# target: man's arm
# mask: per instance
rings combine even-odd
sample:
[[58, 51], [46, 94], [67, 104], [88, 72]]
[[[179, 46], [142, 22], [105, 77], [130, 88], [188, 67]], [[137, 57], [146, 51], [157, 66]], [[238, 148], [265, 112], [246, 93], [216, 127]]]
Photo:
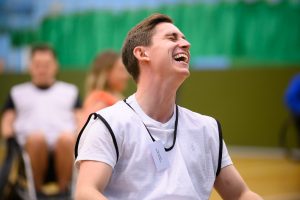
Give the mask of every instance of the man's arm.
[[214, 186], [217, 191], [224, 200], [262, 200], [262, 198], [258, 195], [250, 190], [236, 169], [233, 165], [230, 165], [221, 169], [221, 171], [215, 182]]
[[78, 173], [76, 189], [75, 194], [75, 199], [78, 200], [89, 200], [93, 199], [102, 200], [107, 200], [107, 198], [102, 194], [104, 190], [108, 183], [112, 173], [112, 167], [109, 165], [105, 163], [96, 161], [81, 161], [79, 168], [79, 173]]
[[8, 110], [5, 110], [2, 116], [1, 125], [1, 129], [2, 137], [5, 139], [7, 139], [14, 136], [13, 124], [16, 117], [16, 113], [15, 110], [11, 109], [6, 109]]

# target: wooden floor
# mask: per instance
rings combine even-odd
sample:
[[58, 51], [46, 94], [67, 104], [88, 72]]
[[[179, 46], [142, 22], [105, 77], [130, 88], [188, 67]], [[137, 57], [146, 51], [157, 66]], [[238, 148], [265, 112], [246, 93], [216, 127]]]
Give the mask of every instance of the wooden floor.
[[[253, 153], [243, 153], [234, 152], [230, 154], [232, 158], [235, 166], [238, 170], [250, 188], [254, 191], [262, 196], [266, 200], [300, 200], [300, 161], [288, 159], [282, 154], [275, 152], [268, 151], [267, 153], [264, 151], [261, 152], [257, 150]], [[221, 200], [221, 199], [215, 190], [212, 194], [210, 200]]]

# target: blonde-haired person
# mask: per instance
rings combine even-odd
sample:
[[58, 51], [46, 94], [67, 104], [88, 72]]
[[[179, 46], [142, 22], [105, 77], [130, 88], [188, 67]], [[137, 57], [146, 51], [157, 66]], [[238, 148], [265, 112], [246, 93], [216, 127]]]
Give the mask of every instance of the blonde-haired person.
[[86, 80], [86, 96], [83, 105], [83, 115], [82, 120], [84, 124], [89, 114], [97, 111], [108, 106], [111, 106], [119, 100], [123, 98], [122, 92], [126, 89], [129, 76], [125, 68], [120, 55], [116, 52], [112, 50], [107, 50], [97, 55], [93, 62], [91, 70], [88, 73]]

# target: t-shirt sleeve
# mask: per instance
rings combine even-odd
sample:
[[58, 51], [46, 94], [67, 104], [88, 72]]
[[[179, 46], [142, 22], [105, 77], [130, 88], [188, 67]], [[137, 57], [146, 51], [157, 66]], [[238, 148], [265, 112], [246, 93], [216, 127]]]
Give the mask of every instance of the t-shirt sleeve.
[[15, 105], [13, 100], [11, 94], [9, 94], [2, 108], [2, 112], [3, 112], [10, 109], [15, 109]]
[[[219, 160], [219, 155], [220, 157], [219, 151], [220, 145], [220, 134], [222, 139], [223, 140], [221, 140], [223, 144], [222, 145], [222, 152], [221, 157], [222, 155], [221, 162], [221, 169], [229, 165], [231, 165], [233, 164], [229, 154], [228, 151], [227, 147], [224, 141], [223, 136], [221, 125], [220, 122], [218, 126], [218, 121], [213, 118], [211, 118], [211, 122], [213, 123], [214, 131], [215, 129], [214, 139], [215, 145], [214, 152], [218, 155], [217, 159]], [[220, 164], [217, 162], [216, 162], [216, 163]]]
[[233, 164], [227, 149], [225, 142], [223, 140], [223, 148], [222, 159], [221, 168], [223, 168], [229, 165], [232, 165]]
[[91, 119], [89, 123], [83, 132], [79, 142], [78, 149], [78, 155], [75, 162], [75, 167], [79, 167], [80, 162], [86, 160], [103, 162], [109, 165], [113, 168], [115, 166], [117, 158], [115, 147], [111, 136], [107, 128], [101, 120], [97, 119], [93, 120]]

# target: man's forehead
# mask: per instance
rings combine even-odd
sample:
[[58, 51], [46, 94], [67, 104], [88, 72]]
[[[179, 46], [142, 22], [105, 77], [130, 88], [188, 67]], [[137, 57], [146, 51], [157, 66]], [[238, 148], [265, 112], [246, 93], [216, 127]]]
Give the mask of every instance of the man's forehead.
[[168, 35], [177, 34], [181, 36], [183, 36], [183, 34], [175, 25], [171, 23], [166, 23], [165, 22], [158, 24], [155, 28], [155, 35]]
[[53, 58], [54, 60], [54, 56], [51, 51], [38, 51], [34, 52], [31, 56], [32, 56], [32, 59], [40, 59], [49, 58]]

